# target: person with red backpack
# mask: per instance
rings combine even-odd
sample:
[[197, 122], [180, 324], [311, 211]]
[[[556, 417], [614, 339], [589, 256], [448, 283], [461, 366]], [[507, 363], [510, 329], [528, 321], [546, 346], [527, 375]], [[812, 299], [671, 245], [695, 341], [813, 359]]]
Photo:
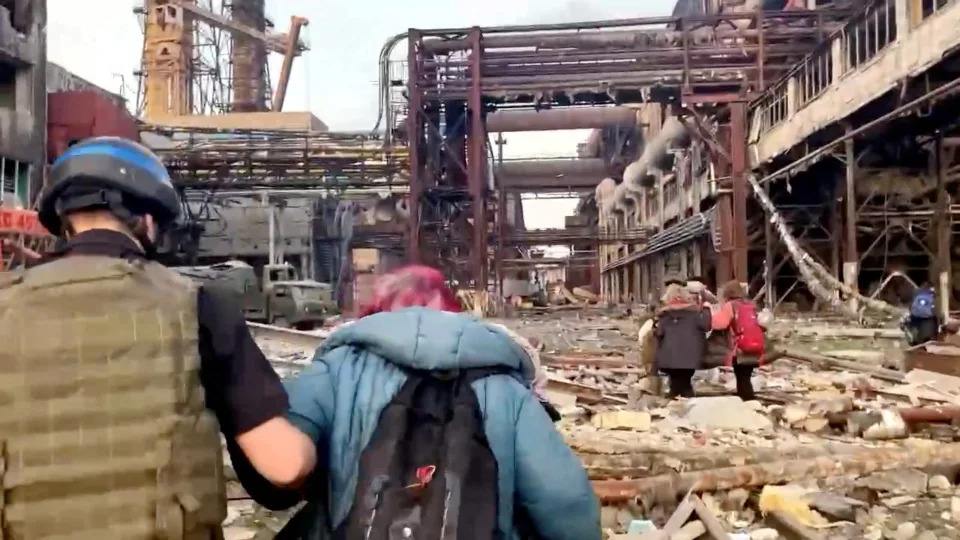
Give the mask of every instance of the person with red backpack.
[[746, 291], [738, 281], [730, 281], [723, 285], [719, 291], [721, 304], [717, 310], [713, 312], [711, 320], [711, 335], [708, 341], [709, 354], [724, 354], [724, 365], [733, 368], [736, 380], [737, 395], [745, 401], [756, 399], [755, 393], [751, 380], [754, 369], [764, 364], [766, 347], [766, 331], [758, 317], [757, 305], [746, 298]]

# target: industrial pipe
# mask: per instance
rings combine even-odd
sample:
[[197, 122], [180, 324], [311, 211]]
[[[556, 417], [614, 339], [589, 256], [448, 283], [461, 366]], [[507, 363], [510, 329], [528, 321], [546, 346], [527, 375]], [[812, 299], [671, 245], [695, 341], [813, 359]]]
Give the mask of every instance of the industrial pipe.
[[[543, 49], [565, 49], [569, 48], [590, 49], [599, 49], [609, 47], [634, 47], [667, 46], [683, 43], [684, 32], [662, 29], [645, 29], [616, 31], [606, 30], [582, 31], [577, 33], [565, 32], [494, 35], [484, 37], [484, 46], [491, 49], [498, 48], [518, 48], [529, 47]], [[760, 35], [760, 31], [752, 29], [738, 31], [733, 29], [727, 30], [720, 30], [712, 28], [698, 28], [687, 33], [690, 45], [699, 46], [727, 39], [742, 39], [756, 38]], [[471, 48], [468, 39], [431, 39], [424, 41], [424, 50], [431, 53], [442, 54]], [[822, 34], [825, 30], [812, 27], [785, 27], [776, 29], [776, 36], [802, 37]]]
[[578, 147], [578, 157], [582, 159], [599, 157], [601, 146], [603, 133], [601, 129], [593, 129], [590, 133], [585, 141]]
[[609, 125], [631, 126], [637, 123], [637, 110], [629, 107], [588, 107], [586, 108], [571, 108], [537, 111], [528, 110], [522, 111], [497, 111], [487, 116], [487, 130], [492, 133], [497, 132], [548, 131], [553, 130], [599, 128]]
[[549, 176], [560, 178], [567, 176], [589, 176], [600, 177], [605, 174], [606, 166], [604, 160], [596, 158], [594, 159], [539, 159], [503, 161], [498, 168], [498, 173], [503, 176], [510, 177]]
[[676, 117], [668, 117], [660, 130], [646, 145], [640, 157], [628, 165], [624, 172], [623, 181], [616, 189], [613, 196], [606, 204], [606, 211], [610, 212], [615, 210], [628, 211], [634, 208], [637, 202], [635, 194], [653, 186], [655, 180], [653, 174], [656, 170], [665, 171], [671, 167], [669, 149], [676, 147], [682, 147], [689, 144], [689, 136], [686, 121], [682, 121]]
[[[687, 27], [698, 24], [718, 25], [722, 21], [738, 19], [753, 20], [758, 16], [755, 12], [747, 14], [709, 14], [681, 17], [663, 17], [632, 19], [623, 19], [544, 25], [518, 25], [480, 28], [485, 39], [504, 33], [564, 31], [580, 31], [585, 29], [624, 28], [635, 26], [663, 25], [672, 26], [682, 23]], [[380, 66], [378, 116], [373, 132], [378, 131], [384, 119], [391, 125], [390, 94], [390, 60], [393, 49], [399, 42], [409, 38], [409, 31], [392, 36], [386, 41], [380, 51], [379, 62]], [[801, 10], [776, 13], [776, 19], [789, 20], [844, 20], [852, 11], [848, 9]], [[416, 31], [419, 36], [438, 36], [465, 35], [470, 32], [470, 28], [449, 28], [426, 31]], [[384, 142], [389, 145], [392, 137], [390, 129], [386, 129]], [[444, 40], [453, 45], [462, 39]]]

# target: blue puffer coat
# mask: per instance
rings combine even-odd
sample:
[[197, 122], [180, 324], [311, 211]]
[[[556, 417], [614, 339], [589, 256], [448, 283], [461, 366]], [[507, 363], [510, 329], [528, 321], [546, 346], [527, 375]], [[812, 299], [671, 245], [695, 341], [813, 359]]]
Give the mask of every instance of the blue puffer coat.
[[499, 467], [499, 527], [506, 539], [520, 538], [513, 524], [516, 504], [524, 508], [540, 537], [549, 540], [599, 540], [601, 536], [599, 505], [582, 465], [566, 444], [525, 382], [532, 380], [533, 368], [526, 353], [503, 333], [467, 316], [418, 308], [409, 309], [372, 315], [335, 331], [316, 354], [314, 364], [288, 385], [291, 421], [323, 447], [328, 457], [330, 493], [330, 521], [334, 529], [348, 514], [355, 491], [359, 456], [373, 435], [380, 413], [407, 379], [401, 368], [442, 369], [502, 366], [515, 369], [517, 376], [495, 375], [472, 383], [484, 418], [485, 432]]

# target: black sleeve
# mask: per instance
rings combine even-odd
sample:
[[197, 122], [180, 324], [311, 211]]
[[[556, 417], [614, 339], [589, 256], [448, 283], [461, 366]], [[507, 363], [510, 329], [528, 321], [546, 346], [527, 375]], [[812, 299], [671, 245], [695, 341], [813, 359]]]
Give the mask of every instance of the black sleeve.
[[225, 437], [231, 438], [244, 433], [273, 418], [285, 415], [288, 409], [288, 397], [279, 377], [254, 341], [248, 329], [238, 302], [229, 294], [214, 287], [201, 287], [198, 297], [199, 346], [201, 362], [201, 379], [206, 392], [207, 406], [216, 414]]
[[227, 447], [233, 468], [241, 484], [254, 501], [270, 510], [278, 511], [288, 509], [301, 501], [301, 494], [295, 490], [289, 490], [277, 487], [272, 484], [256, 471], [246, 456], [233, 439], [227, 439]]

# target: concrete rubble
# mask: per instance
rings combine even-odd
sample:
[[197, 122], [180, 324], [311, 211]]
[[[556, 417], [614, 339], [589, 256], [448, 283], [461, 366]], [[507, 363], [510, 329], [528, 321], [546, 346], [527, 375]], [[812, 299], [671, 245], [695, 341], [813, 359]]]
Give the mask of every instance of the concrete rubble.
[[[541, 346], [541, 361], [549, 375], [548, 395], [564, 417], [556, 426], [580, 456], [603, 504], [603, 525], [608, 538], [638, 540], [669, 531], [663, 538], [810, 539], [863, 538], [917, 540], [960, 538], [960, 450], [958, 424], [960, 417], [960, 378], [924, 370], [903, 371], [905, 356], [896, 329], [851, 327], [836, 320], [793, 317], [778, 320], [770, 332], [783, 356], [754, 375], [758, 401], [745, 403], [735, 397], [733, 375], [721, 369], [700, 371], [695, 378], [696, 398], [670, 401], [651, 392], [653, 376], [640, 364], [637, 340], [639, 316], [623, 308], [588, 308], [520, 315], [499, 321]], [[247, 538], [276, 529], [287, 516], [263, 510], [244, 497], [241, 486], [232, 481], [228, 538]], [[290, 376], [307, 366], [314, 351], [265, 336], [257, 340], [282, 376]], [[686, 499], [694, 509], [680, 519]]]

